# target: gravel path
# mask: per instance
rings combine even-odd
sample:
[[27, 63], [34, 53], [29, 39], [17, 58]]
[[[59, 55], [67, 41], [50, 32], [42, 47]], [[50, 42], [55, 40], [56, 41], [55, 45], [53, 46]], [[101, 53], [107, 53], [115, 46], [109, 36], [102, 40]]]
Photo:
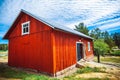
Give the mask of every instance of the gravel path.
[[116, 67], [116, 64], [112, 63], [99, 63], [91, 61], [87, 62], [89, 61], [84, 61], [80, 63], [84, 66], [94, 67], [98, 67], [101, 68], [105, 70], [105, 73], [99, 72], [95, 73], [93, 72], [91, 73], [87, 73], [76, 75], [77, 78], [81, 77], [82, 78], [106, 78], [106, 77], [110, 79], [111, 80], [120, 80], [120, 66], [117, 65]]

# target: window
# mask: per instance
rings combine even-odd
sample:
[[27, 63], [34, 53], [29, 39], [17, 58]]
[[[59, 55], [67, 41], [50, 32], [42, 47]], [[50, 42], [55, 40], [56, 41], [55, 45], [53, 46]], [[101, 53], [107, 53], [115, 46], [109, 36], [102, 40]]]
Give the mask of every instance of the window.
[[88, 42], [88, 51], [90, 51], [90, 42]]
[[30, 21], [29, 21], [22, 23], [22, 35], [29, 34], [30, 30]]

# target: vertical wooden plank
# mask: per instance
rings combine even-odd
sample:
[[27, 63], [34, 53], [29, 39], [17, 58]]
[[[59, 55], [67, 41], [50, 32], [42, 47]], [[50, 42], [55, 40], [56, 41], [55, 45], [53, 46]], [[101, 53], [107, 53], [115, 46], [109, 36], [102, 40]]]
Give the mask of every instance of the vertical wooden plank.
[[53, 73], [55, 77], [56, 69], [56, 64], [57, 66], [56, 62], [57, 58], [56, 60], [57, 55], [56, 57], [57, 52], [56, 54], [56, 49], [55, 36], [55, 32], [53, 30], [52, 28], [51, 35], [51, 40], [52, 52], [53, 56], [52, 54], [53, 65], [52, 63], [53, 67]]

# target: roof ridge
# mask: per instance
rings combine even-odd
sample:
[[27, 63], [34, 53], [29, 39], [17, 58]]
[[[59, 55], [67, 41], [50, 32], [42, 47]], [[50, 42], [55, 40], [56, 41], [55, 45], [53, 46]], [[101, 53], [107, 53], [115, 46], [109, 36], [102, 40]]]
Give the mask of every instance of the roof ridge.
[[[35, 18], [48, 25], [52, 28], [54, 29], [58, 29], [66, 31], [80, 36], [92, 39], [94, 39], [89, 36], [77, 31], [72, 29], [60, 24], [55, 22], [53, 24], [53, 21], [48, 20], [39, 16], [37, 16], [34, 14], [25, 10], [21, 9], [21, 11]], [[52, 23], [52, 24], [51, 25], [51, 23]]]
[[[79, 36], [91, 39], [94, 39], [92, 38], [91, 37], [84, 34], [75, 30], [69, 28], [65, 26], [58, 23], [54, 22], [50, 20], [48, 20], [39, 16], [37, 16], [34, 14], [23, 9], [21, 9], [18, 15], [15, 20], [17, 19], [21, 12], [22, 12], [40, 21], [54, 29], [55, 29], [68, 32]], [[13, 23], [6, 34], [4, 35], [3, 39], [6, 39], [4, 38], [8, 35], [7, 34], [11, 28], [15, 21]]]

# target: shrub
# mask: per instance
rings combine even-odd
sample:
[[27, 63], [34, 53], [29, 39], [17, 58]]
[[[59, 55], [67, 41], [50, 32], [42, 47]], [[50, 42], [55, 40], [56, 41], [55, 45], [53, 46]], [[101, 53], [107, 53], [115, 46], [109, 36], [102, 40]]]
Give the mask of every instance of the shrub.
[[115, 56], [120, 56], [120, 50], [114, 50], [114, 51], [109, 54]]

